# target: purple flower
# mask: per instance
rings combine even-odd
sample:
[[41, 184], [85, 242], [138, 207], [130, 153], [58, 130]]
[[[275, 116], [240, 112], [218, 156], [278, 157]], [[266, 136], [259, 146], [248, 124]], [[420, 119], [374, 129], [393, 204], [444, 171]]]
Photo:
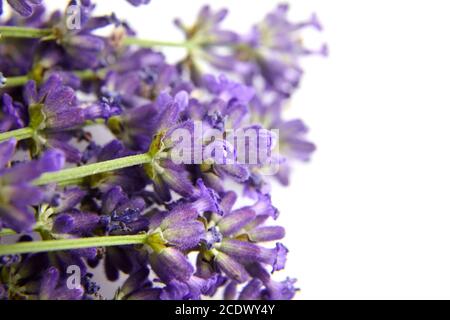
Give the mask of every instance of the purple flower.
[[166, 282], [170, 282], [172, 280], [187, 281], [193, 275], [194, 271], [193, 267], [185, 255], [177, 249], [169, 247], [166, 247], [157, 252], [156, 251], [150, 254], [150, 263], [154, 271], [162, 281]]
[[199, 244], [201, 239], [205, 237], [205, 227], [201, 222], [197, 220], [200, 214], [194, 207], [190, 207], [187, 205], [179, 205], [168, 213], [162, 212], [155, 213], [150, 219], [149, 228], [150, 239], [149, 237], [149, 243], [152, 248], [157, 251], [162, 247], [169, 246], [174, 246], [181, 250], [185, 250], [194, 248]]
[[43, 173], [59, 170], [64, 166], [65, 158], [61, 151], [56, 150], [48, 151], [38, 160], [19, 163], [11, 167], [6, 167], [14, 155], [16, 144], [16, 140], [10, 140], [0, 144], [0, 225], [6, 228], [10, 228], [18, 232], [30, 232], [35, 222], [33, 205], [38, 205], [44, 198], [44, 194], [41, 189], [32, 185], [31, 182]]
[[119, 279], [120, 273], [130, 274], [140, 269], [147, 264], [147, 258], [143, 252], [135, 250], [132, 246], [118, 246], [114, 247], [108, 247], [100, 251], [98, 255], [89, 259], [87, 264], [91, 267], [97, 267], [100, 262], [103, 262], [106, 278], [111, 281], [116, 281]]
[[280, 282], [273, 280], [270, 275], [264, 267], [258, 263], [247, 266], [248, 271], [254, 279], [259, 279], [264, 285], [264, 289], [260, 293], [260, 299], [271, 300], [289, 300], [293, 298], [299, 289], [295, 287], [296, 279], [292, 279], [288, 278], [284, 281]]
[[[66, 272], [68, 266], [57, 266], [52, 264], [57, 261], [55, 256], [51, 257], [45, 253], [23, 255], [11, 264], [6, 266], [1, 266], [0, 281], [0, 294], [3, 288], [5, 297], [9, 299], [28, 300], [79, 300], [83, 298], [85, 290], [82, 286], [73, 288], [68, 287], [68, 280]], [[32, 239], [28, 238], [26, 239], [21, 239], [21, 241], [29, 241]], [[76, 263], [73, 261], [67, 261], [70, 263]]]
[[226, 101], [229, 104], [240, 103], [245, 105], [249, 103], [253, 99], [255, 95], [255, 91], [253, 88], [231, 80], [227, 78], [224, 74], [219, 75], [221, 76], [215, 77], [212, 75], [204, 75], [203, 80], [204, 85], [208, 90], [208, 91], [215, 95], [222, 100]]
[[67, 283], [64, 279], [60, 280], [60, 273], [58, 269], [52, 267], [45, 271], [45, 272], [40, 283], [40, 287], [38, 299], [41, 300], [80, 300], [84, 293], [82, 288], [77, 288], [71, 289], [67, 287]]
[[[79, 103], [76, 98], [75, 92], [72, 88], [63, 85], [61, 77], [55, 74], [48, 78], [38, 91], [34, 81], [30, 81], [25, 85], [24, 98], [27, 103], [30, 117], [30, 127], [36, 130], [47, 130], [54, 132], [74, 128], [84, 123], [84, 121], [103, 117], [104, 113], [97, 111], [92, 111], [100, 108], [95, 104], [86, 106]], [[94, 113], [98, 117], [92, 117]], [[103, 107], [110, 107], [104, 104]]]
[[[26, 17], [30, 17], [32, 15], [33, 11], [33, 7], [42, 3], [42, 0], [7, 0], [8, 4], [18, 13], [22, 16]], [[0, 3], [0, 15], [2, 12], [2, 4], [3, 0], [1, 0]]]
[[73, 67], [78, 69], [95, 68], [100, 66], [102, 55], [106, 47], [106, 43], [104, 39], [98, 36], [92, 34], [95, 30], [112, 24], [116, 24], [117, 22], [114, 16], [97, 17], [93, 18], [92, 13], [95, 6], [88, 1], [72, 1], [69, 5], [78, 4], [79, 14], [80, 14], [79, 23], [74, 21], [73, 25], [69, 22], [74, 19], [70, 15], [74, 13], [67, 9], [66, 14], [60, 17], [60, 21], [57, 34], [58, 37], [57, 42], [64, 50], [67, 56], [67, 62]]
[[211, 226], [204, 238], [203, 243], [205, 247], [204, 260], [214, 262], [228, 277], [239, 283], [245, 282], [250, 278], [246, 269], [246, 265], [254, 263], [261, 263], [272, 267], [273, 272], [283, 269], [285, 265], [287, 250], [281, 243], [277, 243], [275, 248], [269, 249], [259, 245], [258, 243], [284, 239], [285, 232], [283, 228], [275, 226], [264, 226], [264, 223], [271, 217], [276, 216], [275, 210], [271, 204], [269, 198], [262, 198], [253, 205], [234, 210], [232, 208], [237, 198], [235, 194], [231, 192], [224, 195], [221, 204], [225, 214], [221, 217], [216, 214], [211, 215], [209, 226]]
[[145, 200], [142, 197], [136, 196], [130, 199], [119, 186], [115, 186], [103, 195], [101, 213], [102, 211], [101, 222], [106, 231], [107, 234], [135, 234], [148, 228], [148, 219], [142, 214], [146, 206]]
[[72, 210], [70, 211], [59, 214], [54, 218], [52, 232], [56, 234], [68, 234], [84, 236], [92, 234], [92, 231], [97, 228], [99, 224], [100, 218], [97, 214], [93, 213], [85, 212], [81, 212], [77, 210]]
[[[35, 62], [34, 56], [38, 52], [39, 46], [39, 39], [23, 39], [17, 40], [9, 38], [2, 40], [0, 44], [0, 69], [5, 77], [21, 76], [29, 73], [31, 70]], [[8, 18], [1, 21], [0, 24], [6, 26], [13, 26], [35, 28], [45, 28], [45, 8], [42, 6], [35, 6], [32, 15], [27, 18], [13, 14]], [[3, 0], [0, 3], [1, 4]]]
[[[185, 32], [187, 39], [202, 46], [204, 53], [203, 58], [218, 69], [238, 74], [248, 84], [258, 89], [274, 91], [284, 97], [288, 97], [299, 85], [303, 71], [299, 64], [299, 59], [304, 56], [317, 55], [328, 56], [328, 49], [325, 44], [318, 50], [312, 50], [305, 47], [301, 34], [305, 28], [311, 28], [321, 31], [322, 27], [314, 14], [308, 22], [294, 23], [288, 20], [287, 14], [289, 9], [288, 5], [282, 4], [266, 16], [262, 22], [254, 26], [249, 35], [242, 36], [220, 29], [220, 24], [226, 15], [226, 10], [221, 10], [214, 14], [207, 6], [201, 10], [196, 24], [191, 27], [187, 27], [178, 22], [179, 27]], [[199, 71], [191, 61], [191, 74], [195, 80]], [[260, 87], [261, 79], [264, 83], [264, 87]], [[216, 50], [219, 46], [223, 50]]]
[[183, 31], [188, 39], [204, 46], [219, 45], [227, 45], [234, 44], [238, 37], [236, 33], [221, 29], [221, 24], [229, 12], [225, 9], [215, 12], [207, 5], [202, 8], [197, 17], [197, 20], [194, 25], [189, 27], [182, 23], [179, 19], [175, 20], [175, 25]]
[[252, 112], [258, 118], [258, 122], [266, 124], [270, 129], [276, 129], [279, 133], [278, 137], [279, 153], [279, 170], [276, 176], [279, 181], [284, 185], [289, 185], [290, 161], [288, 160], [294, 159], [306, 162], [310, 160], [312, 155], [316, 151], [316, 146], [306, 138], [309, 130], [303, 121], [299, 119], [289, 120], [282, 119], [282, 113], [283, 101], [277, 98], [270, 103], [265, 103], [259, 98], [253, 100], [251, 104]]
[[78, 102], [75, 92], [72, 88], [64, 85], [60, 76], [53, 74], [46, 80], [38, 90], [34, 81], [29, 81], [25, 86], [24, 95], [24, 99], [28, 107], [29, 127], [33, 129], [36, 133], [34, 137], [35, 149], [35, 153], [39, 153], [43, 147], [51, 147], [63, 150], [69, 162], [77, 162], [81, 160], [81, 152], [70, 144], [71, 136], [68, 131], [75, 129], [79, 126], [84, 124], [86, 120], [94, 120], [97, 118], [107, 117], [115, 113], [107, 103], [95, 104], [83, 104]]
[[[148, 182], [148, 179], [141, 167], [131, 167], [120, 170], [97, 175], [93, 175], [87, 178], [84, 182], [84, 184], [93, 188], [98, 188], [105, 194], [112, 188], [119, 186], [127, 193], [137, 192], [143, 190]], [[96, 154], [96, 161], [101, 162], [123, 157], [129, 156], [135, 153], [128, 151], [121, 142], [117, 140], [114, 140], [109, 143], [99, 150], [95, 150]]]
[[[180, 19], [176, 19], [175, 23], [178, 28], [183, 31], [187, 40], [203, 50], [204, 58], [209, 62], [213, 63], [217, 56], [221, 56], [216, 48], [224, 46], [233, 46], [239, 44], [239, 35], [232, 31], [222, 29], [221, 24], [229, 12], [225, 9], [214, 11], [207, 5], [200, 10], [195, 23], [191, 26], [185, 25]], [[184, 61], [194, 83], [199, 84], [202, 82], [202, 76], [199, 68], [196, 62], [195, 54], [194, 56], [190, 56]]]
[[109, 98], [116, 100], [125, 108], [137, 108], [144, 105], [148, 105], [158, 97], [160, 93], [164, 92], [169, 93], [176, 93], [183, 84], [176, 68], [165, 61], [165, 57], [161, 53], [148, 49], [139, 49], [135, 50], [129, 49], [124, 52], [111, 67], [114, 71], [110, 71], [106, 76], [101, 90], [102, 94]]
[[[274, 164], [280, 168], [275, 177], [283, 184], [287, 184], [292, 160], [308, 161], [316, 147], [307, 139], [308, 129], [302, 121], [284, 119], [283, 105], [300, 83], [303, 72], [300, 61], [305, 56], [327, 54], [327, 46], [311, 51], [302, 37], [305, 27], [320, 31], [322, 27], [315, 14], [306, 22], [291, 22], [288, 18], [288, 5], [280, 5], [248, 33], [240, 34], [225, 29], [222, 24], [227, 14], [227, 9], [215, 11], [208, 6], [203, 7], [192, 27], [175, 21], [186, 37], [187, 56], [177, 64], [169, 62], [163, 53], [146, 47], [149, 43], [136, 38], [136, 31], [115, 15], [95, 16], [93, 0], [70, 0], [65, 10], [47, 14], [41, 0], [7, 0], [17, 13], [2, 21], [2, 26], [47, 29], [51, 31], [48, 37], [34, 39], [7, 37], [0, 44], [0, 85], [2, 92], [0, 111], [0, 133], [3, 137], [31, 130], [30, 137], [21, 136], [20, 151], [16, 153], [16, 140], [8, 140], [0, 144], [0, 229], [8, 228], [20, 233], [31, 233], [42, 240], [70, 239], [70, 243], [93, 237], [142, 238], [143, 244], [110, 246], [5, 256], [0, 258], [0, 299], [101, 299], [100, 287], [88, 269], [103, 264], [106, 279], [116, 282], [123, 273], [129, 276], [116, 293], [114, 300], [195, 300], [214, 296], [223, 287], [225, 299], [292, 299], [297, 291], [295, 280], [275, 281], [272, 274], [284, 268], [288, 251], [282, 242], [286, 230], [275, 222], [279, 213], [272, 203], [266, 169]], [[32, 182], [44, 173], [61, 170], [65, 160], [81, 167], [54, 174], [60, 176], [81, 172], [92, 174], [40, 188]], [[80, 287], [73, 290], [67, 287], [67, 268], [74, 265], [80, 268]], [[122, 165], [131, 157], [147, 160], [144, 164], [108, 172], [94, 168]], [[148, 4], [151, 0], [127, 0], [133, 7]], [[100, 36], [98, 31], [106, 27], [113, 29], [110, 37]], [[19, 242], [38, 241], [25, 234]], [[248, 203], [246, 197], [253, 199], [252, 204], [236, 206], [237, 203]], [[30, 79], [25, 85], [17, 86], [23, 79]], [[219, 74], [202, 73], [220, 70]], [[0, 14], [4, 4], [0, 1]]]
[[223, 282], [223, 278], [217, 275], [213, 275], [212, 277], [205, 279], [194, 275], [190, 277], [190, 279], [184, 282], [176, 280], [172, 280], [162, 291], [160, 297], [161, 300], [200, 300], [203, 295], [211, 295], [211, 293], [215, 292], [218, 286], [220, 286]]
[[152, 283], [149, 279], [149, 272], [148, 268], [143, 268], [130, 275], [116, 294], [115, 300], [159, 300], [160, 295], [162, 290], [159, 288], [155, 288]]
[[24, 107], [21, 103], [14, 102], [11, 96], [5, 93], [2, 98], [2, 113], [0, 116], [0, 132], [4, 132], [16, 129], [23, 128], [28, 120], [27, 119], [27, 113]]
[[151, 0], [127, 0], [128, 2], [134, 6], [138, 6], [142, 5], [149, 4]]
[[282, 270], [284, 267], [286, 258], [287, 250], [282, 244], [277, 243], [276, 247], [272, 249], [268, 249], [246, 241], [230, 239], [226, 239], [216, 246], [217, 250], [221, 251], [237, 261], [245, 263], [250, 262], [260, 262], [272, 266], [274, 271]]
[[256, 278], [255, 278], [248, 282], [248, 283], [243, 289], [240, 293], [238, 299], [241, 300], [261, 300], [261, 290], [263, 285], [262, 281]]
[[306, 56], [314, 54], [325, 56], [328, 54], [326, 45], [316, 51], [307, 49], [304, 44], [301, 33], [306, 28], [313, 28], [320, 31], [323, 29], [314, 14], [310, 21], [298, 23], [291, 22], [287, 17], [289, 6], [285, 4], [281, 4], [270, 13], [266, 17], [261, 23], [254, 26], [249, 36], [243, 41], [247, 44], [236, 52], [236, 56], [246, 57], [244, 59], [240, 59], [243, 64], [246, 64], [248, 69], [244, 73], [244, 77], [251, 83], [259, 77], [262, 77], [266, 83], [266, 88], [275, 91], [284, 96], [289, 96], [298, 87], [303, 71], [299, 64], [299, 60], [302, 56]]

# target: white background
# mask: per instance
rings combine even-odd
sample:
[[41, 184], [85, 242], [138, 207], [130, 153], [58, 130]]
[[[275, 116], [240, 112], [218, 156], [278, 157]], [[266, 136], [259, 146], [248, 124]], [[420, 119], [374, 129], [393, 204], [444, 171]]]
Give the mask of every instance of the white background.
[[[298, 299], [450, 298], [450, 202], [450, 152], [448, 139], [450, 135], [450, 86], [449, 3], [443, 0], [374, 1], [364, 0], [303, 0], [291, 2], [293, 19], [307, 18], [311, 12], [316, 11], [325, 27], [324, 34], [307, 33], [306, 39], [314, 46], [325, 40], [329, 44], [331, 56], [326, 60], [316, 59], [304, 60], [306, 74], [301, 91], [296, 95], [289, 112], [292, 117], [302, 117], [311, 129], [310, 137], [319, 146], [311, 164], [297, 167], [289, 189], [275, 188], [273, 198], [281, 213], [280, 223], [287, 227], [290, 252], [287, 274], [298, 278], [302, 291]], [[136, 27], [142, 37], [177, 40], [182, 36], [172, 27], [171, 20], [178, 15], [191, 22], [198, 9], [206, 0], [153, 0], [150, 6], [137, 9], [127, 5], [124, 0], [99, 1], [101, 11], [115, 11]], [[231, 12], [227, 25], [236, 30], [244, 30], [276, 5], [276, 1], [215, 0], [208, 2], [215, 7], [227, 6]]]

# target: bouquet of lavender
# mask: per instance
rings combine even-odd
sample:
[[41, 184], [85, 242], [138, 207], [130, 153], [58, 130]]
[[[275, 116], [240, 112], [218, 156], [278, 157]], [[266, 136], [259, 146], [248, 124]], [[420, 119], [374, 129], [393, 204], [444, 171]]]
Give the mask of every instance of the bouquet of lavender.
[[[295, 23], [287, 19], [288, 5], [280, 5], [247, 33], [242, 34], [222, 29], [221, 24], [227, 14], [226, 10], [214, 11], [205, 5], [193, 26], [176, 19], [176, 23], [187, 39], [181, 43], [140, 39], [127, 23], [115, 15], [95, 16], [91, 0], [70, 1], [65, 10], [47, 13], [42, 0], [0, 0], [0, 14], [8, 3], [13, 12], [0, 20], [0, 251], [0, 299], [102, 299], [100, 284], [94, 282], [92, 270], [99, 265], [109, 281], [117, 281], [122, 273], [127, 278], [118, 285], [114, 300], [197, 299], [221, 295], [226, 299], [292, 299], [296, 293], [295, 280], [275, 281], [271, 274], [284, 268], [288, 250], [281, 242], [286, 231], [275, 223], [279, 213], [271, 202], [270, 181], [274, 178], [284, 185], [289, 183], [289, 170], [292, 160], [307, 161], [316, 147], [306, 139], [307, 128], [301, 120], [284, 120], [283, 107], [298, 87], [303, 73], [298, 61], [305, 56], [327, 54], [326, 45], [316, 51], [306, 48], [300, 34], [305, 28], [322, 29], [314, 14], [307, 22]], [[176, 64], [169, 64], [161, 50], [169, 45], [186, 51], [186, 57]], [[107, 37], [99, 35], [98, 30], [107, 27], [113, 32]], [[127, 0], [134, 6], [146, 4], [151, 0]]]

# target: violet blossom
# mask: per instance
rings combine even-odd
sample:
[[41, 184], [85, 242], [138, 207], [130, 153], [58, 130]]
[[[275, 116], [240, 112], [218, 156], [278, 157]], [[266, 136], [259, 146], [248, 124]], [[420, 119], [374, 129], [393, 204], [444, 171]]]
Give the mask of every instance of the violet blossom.
[[[322, 27], [315, 14], [306, 22], [289, 21], [287, 5], [280, 5], [247, 32], [229, 30], [222, 27], [228, 11], [203, 7], [192, 25], [175, 20], [187, 39], [181, 43], [137, 38], [135, 30], [117, 14], [96, 16], [94, 0], [71, 0], [61, 11], [47, 12], [43, 0], [0, 0], [0, 15], [6, 3], [14, 10], [10, 16], [0, 18], [0, 33], [15, 30], [31, 34], [8, 34], [0, 43], [0, 237], [12, 243], [17, 240], [27, 250], [16, 252], [11, 244], [0, 244], [0, 299], [61, 300], [198, 300], [223, 294], [223, 299], [260, 300], [292, 300], [298, 291], [295, 278], [278, 281], [272, 275], [285, 268], [289, 251], [285, 245], [285, 228], [276, 222], [280, 213], [271, 199], [271, 185], [274, 179], [287, 187], [293, 160], [309, 161], [316, 148], [308, 138], [308, 127], [302, 120], [285, 118], [284, 105], [299, 85], [304, 71], [300, 62], [307, 56], [328, 54], [326, 45], [314, 51], [305, 45], [302, 34], [305, 27], [320, 31]], [[165, 44], [187, 51], [185, 58], [176, 63], [169, 62], [164, 53]], [[99, 266], [108, 282], [124, 279], [115, 292], [104, 292], [103, 282], [91, 270]], [[67, 288], [68, 270], [74, 266], [80, 270], [79, 288]], [[127, 0], [133, 7], [149, 4], [151, 0]], [[106, 27], [113, 30], [111, 36], [101, 36], [97, 31]], [[67, 22], [80, 22], [74, 29]]]

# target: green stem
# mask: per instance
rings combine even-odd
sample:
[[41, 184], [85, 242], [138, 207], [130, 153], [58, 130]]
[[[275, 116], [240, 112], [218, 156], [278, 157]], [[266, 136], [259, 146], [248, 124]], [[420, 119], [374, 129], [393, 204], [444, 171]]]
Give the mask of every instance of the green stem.
[[[107, 70], [108, 69], [100, 69], [96, 71], [90, 70], [82, 70], [72, 71], [74, 74], [82, 80], [91, 80], [99, 78], [101, 78], [106, 74]], [[26, 84], [29, 80], [36, 80], [29, 76], [30, 75], [26, 75], [24, 76], [8, 77], [4, 78], [5, 80], [5, 84], [0, 88], [10, 88], [22, 86]]]
[[78, 180], [89, 176], [111, 171], [117, 170], [138, 165], [141, 165], [152, 161], [152, 157], [148, 154], [140, 154], [92, 164], [73, 168], [65, 169], [60, 171], [43, 174], [40, 178], [34, 181], [33, 184], [38, 186], [53, 183], [64, 184], [70, 181]]
[[13, 77], [5, 78], [6, 80], [6, 82], [4, 86], [2, 87], [17, 87], [26, 84], [29, 79], [29, 77], [27, 76], [16, 76], [18, 77]]
[[73, 71], [73, 72], [76, 76], [82, 80], [91, 80], [104, 77], [107, 74], [108, 70], [109, 69], [104, 68], [103, 69], [95, 70], [85, 70]]
[[26, 38], [30, 39], [37, 38], [35, 39], [43, 38], [49, 36], [53, 33], [53, 29], [41, 29], [21, 27], [5, 26], [0, 26], [0, 40], [3, 38]]
[[134, 45], [145, 48], [162, 47], [174, 47], [189, 48], [193, 46], [192, 43], [188, 42], [174, 42], [168, 41], [148, 40], [131, 37], [128, 37], [123, 40], [123, 45], [128, 46]]
[[33, 128], [25, 127], [27, 128], [23, 128], [6, 132], [2, 133], [0, 133], [0, 142], [14, 138], [19, 141], [22, 140], [27, 139], [33, 136], [34, 132]]
[[[53, 29], [45, 29], [31, 28], [8, 26], [0, 26], [0, 39], [3, 38], [43, 38], [53, 35]], [[168, 41], [150, 40], [146, 40], [132, 37], [128, 37], [124, 39], [123, 44], [127, 46], [131, 45], [135, 45], [143, 47], [156, 47], [160, 46], [171, 47], [190, 47], [192, 43], [186, 42], [174, 42]]]
[[14, 230], [10, 229], [3, 229], [1, 230], [0, 231], [0, 237], [8, 236], [12, 235], [16, 235], [17, 234]]
[[51, 240], [28, 242], [23, 242], [6, 245], [0, 245], [0, 256], [15, 254], [32, 253], [56, 251], [99, 247], [118, 246], [123, 245], [144, 244], [147, 238], [147, 234], [140, 234], [136, 235], [110, 236], [82, 238], [71, 239]]

